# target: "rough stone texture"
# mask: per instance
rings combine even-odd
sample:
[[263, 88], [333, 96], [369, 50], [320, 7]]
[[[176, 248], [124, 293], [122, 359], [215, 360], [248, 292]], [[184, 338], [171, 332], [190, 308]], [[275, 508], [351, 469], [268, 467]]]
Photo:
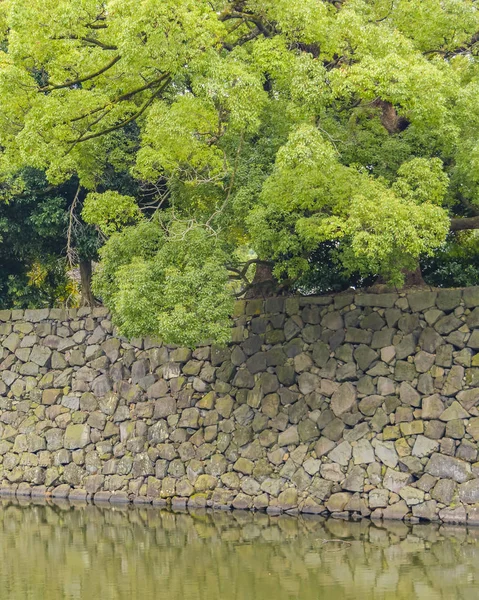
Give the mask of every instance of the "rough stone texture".
[[227, 347], [172, 348], [149, 340], [126, 340], [116, 337], [106, 308], [70, 310], [2, 311], [0, 335], [0, 484], [9, 493], [71, 497], [123, 502], [129, 499], [178, 506], [213, 507], [368, 516], [373, 510], [373, 518], [440, 520], [446, 522], [479, 521], [479, 447], [479, 291], [472, 289], [383, 294], [353, 294], [321, 298], [281, 298], [238, 302], [231, 344]]

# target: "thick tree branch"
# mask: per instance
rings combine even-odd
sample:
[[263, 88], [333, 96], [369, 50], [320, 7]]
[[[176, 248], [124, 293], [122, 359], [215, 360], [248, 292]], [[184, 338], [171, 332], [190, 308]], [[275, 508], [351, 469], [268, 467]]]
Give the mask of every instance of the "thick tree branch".
[[380, 99], [376, 99], [372, 104], [382, 110], [381, 118], [381, 122], [389, 134], [394, 134], [405, 130], [409, 126], [409, 121], [405, 117], [399, 116], [394, 106], [390, 102]]
[[118, 50], [118, 46], [106, 44], [95, 38], [87, 36], [83, 37], [74, 35], [70, 35], [68, 36], [60, 36], [51, 38], [57, 40], [76, 40], [80, 41], [97, 46], [104, 50]]
[[472, 230], [479, 229], [479, 216], [473, 216], [475, 217], [453, 218], [451, 219], [450, 228], [451, 231], [457, 231]]
[[451, 50], [446, 50], [442, 48], [433, 49], [422, 52], [426, 56], [432, 54], [438, 54], [442, 55], [446, 59], [448, 59], [458, 55], [471, 53], [479, 41], [479, 32], [476, 32], [471, 38], [469, 42], [463, 45]]
[[249, 13], [242, 12], [234, 10], [227, 10], [222, 13], [218, 17], [220, 21], [226, 21], [236, 19], [240, 19], [246, 22], [250, 22], [254, 24], [260, 31], [265, 37], [270, 37], [273, 32], [260, 18], [253, 14]]
[[97, 71], [83, 77], [78, 78], [75, 80], [69, 80], [61, 84], [57, 84], [44, 86], [38, 89], [39, 92], [47, 92], [59, 89], [67, 88], [84, 82], [93, 79], [107, 71], [111, 68], [121, 59], [121, 55], [117, 55], [111, 60], [103, 67]]
[[67, 152], [68, 153], [78, 144], [85, 141], [97, 138], [117, 130], [121, 129], [141, 116], [144, 112], [153, 102], [158, 95], [169, 85], [171, 78], [168, 78], [144, 103], [137, 112], [126, 119], [114, 125], [101, 130], [97, 132], [85, 135], [86, 132], [80, 136], [75, 140], [70, 141], [71, 146]]
[[70, 122], [76, 122], [98, 113], [123, 101], [128, 100], [137, 94], [147, 90], [153, 88], [169, 77], [169, 73], [164, 73], [158, 78], [140, 87], [118, 96], [112, 100], [105, 104], [79, 116], [74, 118], [72, 118]]

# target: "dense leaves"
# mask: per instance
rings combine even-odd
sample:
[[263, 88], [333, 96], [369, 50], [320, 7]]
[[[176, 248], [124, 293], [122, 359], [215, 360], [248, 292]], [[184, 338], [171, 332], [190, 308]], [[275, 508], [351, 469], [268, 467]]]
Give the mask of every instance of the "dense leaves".
[[[230, 293], [252, 279], [240, 264], [255, 258], [271, 262], [276, 278], [292, 289], [319, 291], [335, 284], [311, 284], [323, 270], [317, 259], [326, 247], [340, 277], [354, 284], [375, 276], [400, 285], [406, 272], [443, 254], [452, 217], [473, 217], [479, 214], [479, 12], [473, 0], [213, 0], [82, 0], [6, 0], [0, 4], [0, 27], [5, 36], [0, 56], [0, 174], [6, 181], [26, 167], [43, 170], [50, 184], [60, 185], [77, 177], [86, 198], [82, 217], [107, 237], [95, 287], [127, 335], [156, 334], [171, 342], [193, 343], [207, 337], [225, 339]], [[136, 182], [137, 193], [105, 176], [126, 171]]]

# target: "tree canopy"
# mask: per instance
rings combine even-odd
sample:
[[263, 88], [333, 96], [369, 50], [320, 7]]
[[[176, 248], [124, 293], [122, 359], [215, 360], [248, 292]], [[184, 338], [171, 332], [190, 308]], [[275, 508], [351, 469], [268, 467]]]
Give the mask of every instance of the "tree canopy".
[[[75, 178], [84, 192], [83, 220], [99, 229], [106, 240], [95, 279], [95, 291], [111, 309], [122, 331], [129, 335], [158, 335], [167, 341], [191, 344], [209, 338], [225, 341], [234, 293], [249, 291], [262, 278], [282, 289], [311, 289], [322, 247], [341, 273], [361, 279], [376, 275], [398, 286], [421, 259], [432, 259], [462, 237], [455, 232], [479, 228], [479, 9], [473, 0], [109, 0], [4, 0], [0, 4], [0, 27], [3, 39], [0, 51], [0, 176], [7, 191], [28, 167], [44, 173], [49, 185], [61, 186]], [[128, 172], [142, 190], [142, 202], [105, 178], [105, 172]], [[479, 252], [474, 237], [465, 236], [471, 253]]]

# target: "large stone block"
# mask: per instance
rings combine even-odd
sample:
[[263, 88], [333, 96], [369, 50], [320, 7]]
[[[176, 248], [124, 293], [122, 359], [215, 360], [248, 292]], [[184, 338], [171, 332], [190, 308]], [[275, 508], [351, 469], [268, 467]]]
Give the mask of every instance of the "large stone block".
[[438, 453], [433, 453], [425, 468], [426, 473], [441, 478], [446, 478], [451, 479], [459, 483], [463, 483], [472, 478], [472, 472], [471, 465], [464, 461], [451, 456], [442, 455]]
[[86, 424], [72, 424], [67, 427], [65, 432], [64, 441], [64, 445], [66, 449], [73, 450], [83, 448], [90, 443], [90, 427]]

